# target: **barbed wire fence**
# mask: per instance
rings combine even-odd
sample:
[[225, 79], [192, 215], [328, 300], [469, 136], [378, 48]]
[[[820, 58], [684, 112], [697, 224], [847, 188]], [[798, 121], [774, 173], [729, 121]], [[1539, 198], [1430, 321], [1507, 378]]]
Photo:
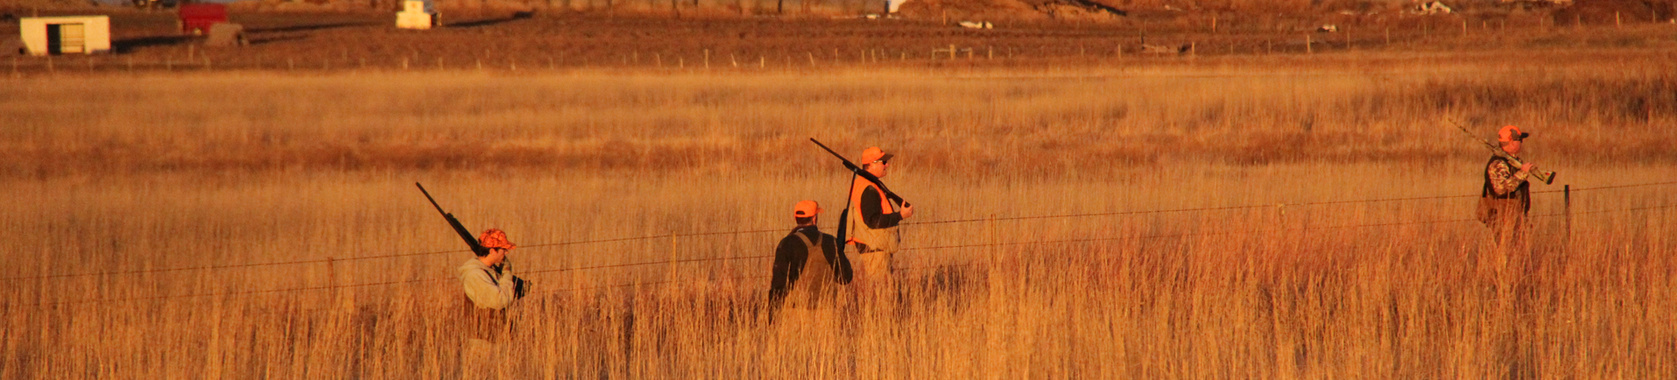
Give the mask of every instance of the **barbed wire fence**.
[[[1117, 236], [905, 247], [898, 252], [920, 252], [943, 250], [1066, 244], [1213, 236], [1248, 235], [1313, 230], [1388, 227], [1392, 226], [1479, 222], [1471, 218], [1462, 218], [1308, 227], [1232, 230], [1226, 231]], [[967, 223], [1184, 213], [1391, 202], [1407, 202], [1480, 197], [1477, 194], [1338, 200], [1189, 208], [978, 218], [965, 218], [907, 223], [903, 225], [934, 226]], [[470, 252], [465, 249], [458, 249], [346, 257], [236, 264], [209, 265], [133, 270], [53, 274], [3, 278], [8, 282], [98, 276], [115, 276], [188, 271], [215, 271], [313, 264], [333, 264], [343, 262], [400, 258]], [[29, 308], [52, 308], [69, 305], [126, 303], [155, 300], [278, 294], [415, 284], [431, 282], [443, 284], [456, 278], [436, 277], [405, 280], [254, 290], [90, 299], [29, 304]], [[1677, 181], [1572, 188], [1569, 184], [1558, 190], [1531, 191], [1533, 195], [1561, 194], [1566, 198], [1563, 212], [1529, 216], [1533, 218], [1565, 217], [1569, 234], [1571, 216], [1671, 209], [1677, 205], [1647, 206], [1574, 212], [1570, 208], [1571, 192], [1611, 190], [1677, 185]], [[784, 228], [682, 233], [530, 244], [520, 248], [544, 248], [667, 239], [754, 234], [788, 231]], [[654, 260], [625, 263], [591, 265], [523, 271], [519, 275], [541, 275], [609, 269], [690, 263], [769, 259], [773, 255], [748, 255], [727, 257]], [[747, 280], [768, 278], [770, 276], [735, 276], [717, 279], [668, 279], [660, 281], [645, 281], [556, 289], [542, 294], [572, 293], [592, 290], [645, 286], [712, 282], [718, 280]], [[976, 261], [968, 263], [914, 266], [900, 269], [908, 271], [962, 267], [984, 264]]]

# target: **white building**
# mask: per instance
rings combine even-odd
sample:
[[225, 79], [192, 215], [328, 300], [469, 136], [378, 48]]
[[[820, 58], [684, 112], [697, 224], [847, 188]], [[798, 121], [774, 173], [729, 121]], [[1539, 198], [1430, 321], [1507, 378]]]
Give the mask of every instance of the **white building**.
[[887, 0], [887, 14], [897, 13], [901, 5], [908, 0]]
[[397, 13], [396, 26], [403, 29], [429, 29], [439, 25], [439, 15], [435, 12], [432, 2], [428, 0], [405, 0], [403, 11]]
[[23, 41], [28, 54], [37, 56], [79, 53], [85, 54], [110, 51], [111, 47], [109, 16], [92, 16], [27, 17], [19, 19], [20, 37]]

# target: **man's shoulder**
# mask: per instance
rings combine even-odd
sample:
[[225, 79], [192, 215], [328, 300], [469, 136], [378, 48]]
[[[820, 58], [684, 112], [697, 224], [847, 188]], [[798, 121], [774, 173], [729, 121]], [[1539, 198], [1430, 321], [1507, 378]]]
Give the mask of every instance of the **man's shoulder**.
[[795, 230], [786, 235], [780, 240], [778, 244], [782, 246], [798, 245], [802, 245], [802, 240], [799, 238], [800, 232]]
[[489, 268], [482, 261], [475, 259], [471, 259], [457, 267], [457, 271], [463, 274], [473, 271], [479, 271]]
[[836, 240], [835, 236], [813, 228], [797, 228], [791, 232], [781, 240], [781, 244], [787, 244], [795, 242], [801, 244], [807, 239], [810, 243], [814, 243], [818, 241]]
[[1487, 170], [1492, 170], [1500, 168], [1507, 168], [1511, 167], [1511, 163], [1509, 163], [1507, 159], [1499, 155], [1494, 155], [1487, 161], [1486, 166]]

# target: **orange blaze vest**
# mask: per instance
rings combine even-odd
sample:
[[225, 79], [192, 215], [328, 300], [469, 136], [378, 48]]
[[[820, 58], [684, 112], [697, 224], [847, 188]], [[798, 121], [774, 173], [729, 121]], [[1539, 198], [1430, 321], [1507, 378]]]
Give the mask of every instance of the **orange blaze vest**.
[[886, 214], [895, 214], [897, 210], [880, 189], [871, 182], [861, 178], [856, 178], [853, 183], [850, 199], [851, 208], [847, 212], [849, 216], [849, 227], [847, 232], [848, 240], [868, 246], [866, 251], [896, 251], [900, 241], [900, 237], [896, 227], [877, 229], [870, 228], [865, 222], [860, 210], [861, 198], [865, 189], [872, 188], [880, 195], [881, 210]]

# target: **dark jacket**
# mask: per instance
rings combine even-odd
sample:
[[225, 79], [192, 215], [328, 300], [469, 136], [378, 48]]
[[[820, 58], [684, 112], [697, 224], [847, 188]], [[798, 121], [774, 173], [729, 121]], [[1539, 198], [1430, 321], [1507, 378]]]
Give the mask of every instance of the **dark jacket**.
[[[832, 282], [839, 284], [849, 284], [854, 274], [848, 258], [840, 254], [838, 240], [832, 235], [823, 233], [813, 226], [803, 226], [795, 229], [780, 241], [776, 249], [771, 286], [769, 294], [771, 308], [777, 309], [781, 307], [790, 292], [799, 287], [807, 287], [812, 284], [800, 283], [806, 276], [806, 268], [810, 262], [818, 262], [831, 263], [825, 267], [830, 268]], [[817, 242], [822, 248], [823, 254], [819, 259], [810, 257], [809, 248], [796, 234], [801, 234], [811, 242]], [[818, 278], [827, 276], [813, 276]]]

